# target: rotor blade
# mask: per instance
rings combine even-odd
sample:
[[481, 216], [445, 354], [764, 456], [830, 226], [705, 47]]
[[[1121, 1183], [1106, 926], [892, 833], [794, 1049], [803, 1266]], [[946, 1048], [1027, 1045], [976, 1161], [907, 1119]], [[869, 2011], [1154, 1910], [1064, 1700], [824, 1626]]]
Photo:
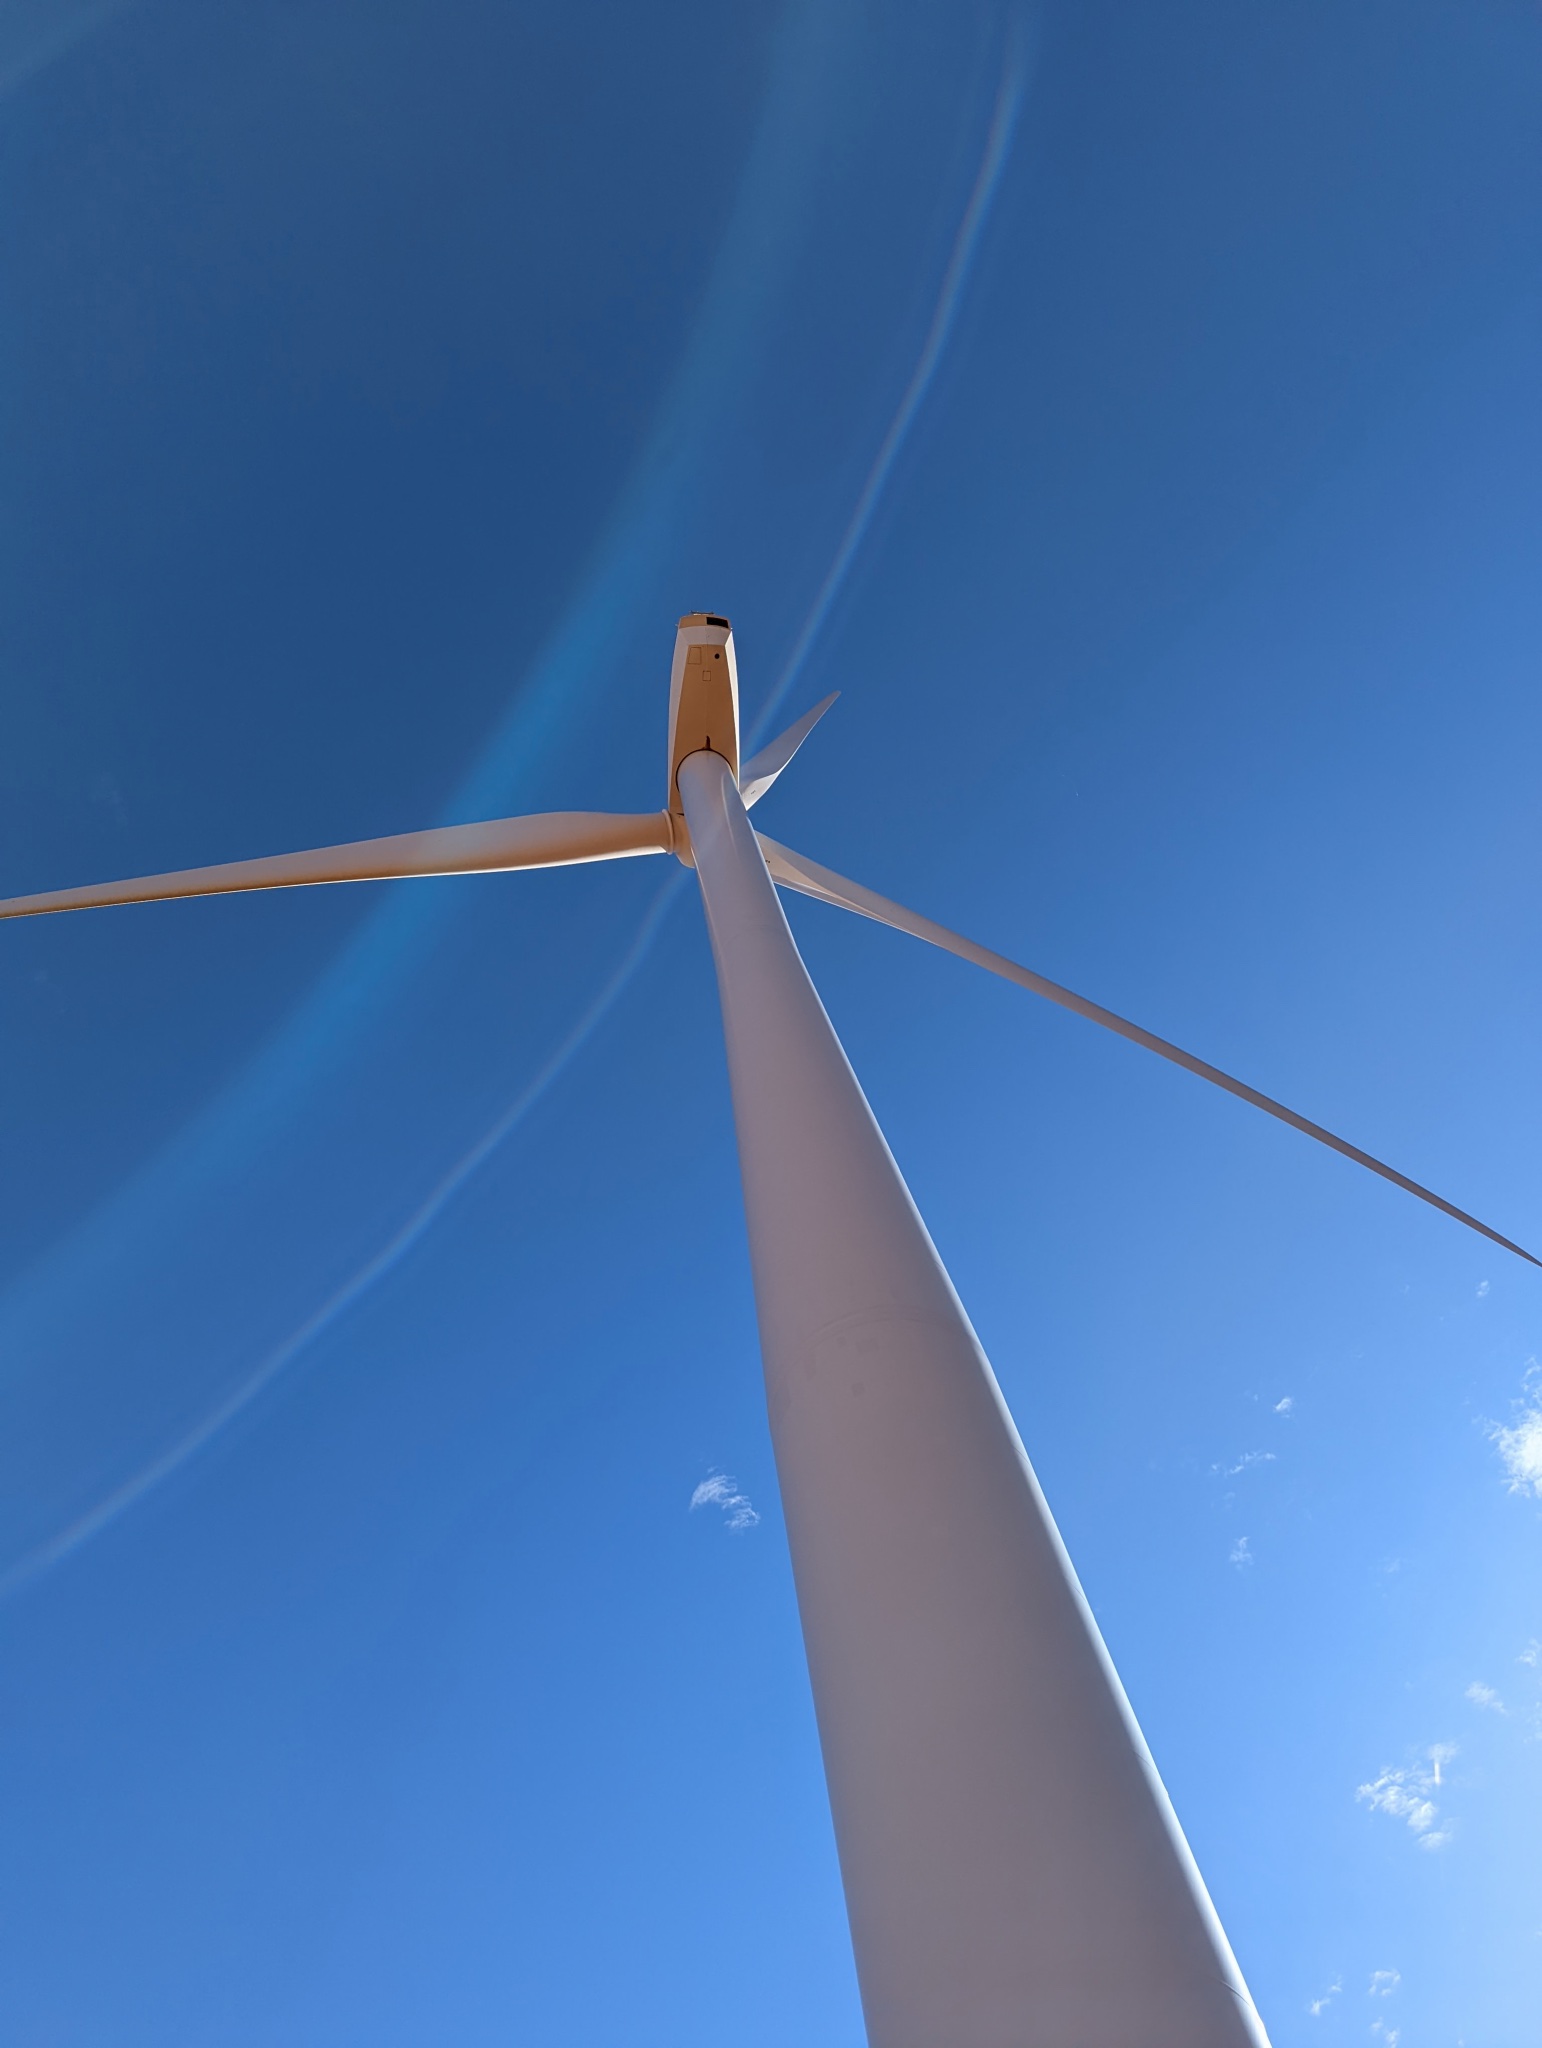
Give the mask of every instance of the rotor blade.
[[762, 835], [757, 835], [772, 878], [779, 884], [916, 936], [1017, 984], [1140, 1045], [1256, 1107], [1363, 1166], [1530, 1263], [1542, 1267], [1542, 1260], [1437, 1194], [1266, 1095], [1156, 1035], [1052, 981], [799, 855]]
[[740, 769], [739, 788], [741, 800], [747, 809], [753, 806], [769, 789], [780, 774], [789, 764], [814, 727], [834, 703], [840, 692], [831, 694], [755, 755]]
[[0, 919], [121, 904], [320, 884], [490, 872], [565, 865], [671, 851], [673, 841], [667, 812], [633, 815], [562, 812], [452, 826], [305, 851], [0, 900]]

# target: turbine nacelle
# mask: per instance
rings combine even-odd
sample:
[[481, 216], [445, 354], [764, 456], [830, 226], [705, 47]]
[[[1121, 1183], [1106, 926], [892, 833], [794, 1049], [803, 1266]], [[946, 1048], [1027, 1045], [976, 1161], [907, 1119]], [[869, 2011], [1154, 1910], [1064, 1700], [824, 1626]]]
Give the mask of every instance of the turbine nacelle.
[[696, 753], [714, 752], [727, 763], [746, 809], [752, 808], [779, 777], [840, 693], [834, 691], [741, 765], [737, 667], [731, 625], [724, 616], [702, 612], [684, 615], [679, 621], [671, 674], [668, 728], [669, 750], [668, 802], [664, 814], [670, 848], [685, 866], [694, 866], [689, 828], [684, 812], [678, 777], [682, 763]]
[[694, 752], [711, 751], [724, 758], [737, 781], [739, 770], [739, 702], [735, 652], [730, 622], [720, 615], [693, 612], [682, 617], [678, 625], [671, 674], [668, 725], [668, 808], [676, 852], [690, 865], [689, 839], [678, 781], [679, 765]]

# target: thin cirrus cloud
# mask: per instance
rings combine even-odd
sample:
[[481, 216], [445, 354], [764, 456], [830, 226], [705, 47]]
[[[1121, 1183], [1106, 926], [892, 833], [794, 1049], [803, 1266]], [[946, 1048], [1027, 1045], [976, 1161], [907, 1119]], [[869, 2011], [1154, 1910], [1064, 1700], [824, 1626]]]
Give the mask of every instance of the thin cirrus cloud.
[[1477, 1706], [1504, 1715], [1508, 1713], [1507, 1708], [1495, 1689], [1486, 1683], [1475, 1680], [1466, 1687], [1464, 1696], [1468, 1701]]
[[1288, 1417], [1293, 1413], [1294, 1405], [1293, 1397], [1286, 1395], [1274, 1404], [1273, 1412], [1284, 1417]]
[[23, 0], [19, 6], [13, 2], [0, 11], [0, 97], [10, 93], [66, 53], [129, 4], [127, 0]]
[[[392, 1237], [239, 1384], [163, 1452], [82, 1515], [0, 1573], [0, 1600], [75, 1552], [126, 1513], [209, 1444], [323, 1333], [344, 1316], [408, 1255], [480, 1167], [491, 1158], [582, 1049], [640, 969], [685, 877], [675, 874], [656, 896], [618, 970], [534, 1079]], [[922, 349], [830, 566], [754, 731], [759, 734], [794, 685], [867, 535], [874, 512], [940, 363], [1007, 160], [1028, 79], [1025, 48], [1015, 35], [1007, 49], [995, 107], [972, 191], [957, 230]], [[129, 1], [105, 0], [103, 6], [63, 9], [86, 28]], [[0, 91], [9, 82], [3, 68], [7, 47], [0, 23]], [[760, 1517], [745, 1501], [750, 1519], [729, 1526], [751, 1527]]]
[[932, 383], [950, 337], [976, 252], [1009, 156], [1026, 85], [1028, 53], [1016, 23], [1011, 30], [995, 107], [978, 171], [953, 244], [931, 320], [910, 379], [872, 465], [830, 567], [789, 656], [747, 739], [752, 747], [767, 735], [769, 723], [781, 706], [844, 585], [892, 471]]
[[1229, 1563], [1240, 1571], [1254, 1564], [1255, 1559], [1250, 1547], [1250, 1539], [1246, 1536], [1241, 1536], [1235, 1542], [1229, 1554]]
[[1386, 1768], [1373, 1780], [1357, 1788], [1356, 1799], [1373, 1810], [1404, 1821], [1419, 1843], [1420, 1848], [1432, 1852], [1444, 1847], [1453, 1834], [1450, 1823], [1442, 1820], [1438, 1806], [1430, 1794], [1442, 1787], [1444, 1767], [1457, 1752], [1455, 1744], [1435, 1744], [1426, 1752], [1427, 1762], [1398, 1769]]
[[762, 1519], [748, 1497], [737, 1489], [737, 1483], [731, 1475], [713, 1472], [694, 1488], [689, 1505], [691, 1513], [703, 1507], [715, 1506], [722, 1509], [726, 1526], [732, 1531], [743, 1531], [757, 1525]]
[[474, 1175], [515, 1130], [573, 1062], [606, 1017], [646, 957], [685, 877], [675, 874], [660, 888], [626, 955], [593, 1002], [507, 1110], [420, 1203], [398, 1230], [214, 1408], [156, 1458], [76, 1520], [0, 1574], [0, 1600], [82, 1547], [193, 1458], [269, 1387], [288, 1366], [404, 1261]]

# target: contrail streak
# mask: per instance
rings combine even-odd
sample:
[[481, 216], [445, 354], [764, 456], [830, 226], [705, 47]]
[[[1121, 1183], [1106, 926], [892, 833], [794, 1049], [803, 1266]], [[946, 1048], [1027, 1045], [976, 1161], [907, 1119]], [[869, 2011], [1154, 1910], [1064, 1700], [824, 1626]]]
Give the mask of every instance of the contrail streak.
[[558, 1080], [607, 1015], [645, 959], [687, 876], [683, 871], [672, 876], [658, 892], [621, 963], [575, 1025], [503, 1115], [453, 1167], [384, 1246], [258, 1364], [239, 1385], [161, 1455], [48, 1542], [29, 1553], [0, 1578], [0, 1600], [75, 1551], [126, 1512], [218, 1435], [307, 1347], [399, 1265], [468, 1182]]
[[1009, 153], [1027, 77], [1020, 43], [1015, 37], [1009, 49], [985, 146], [967, 206], [960, 221], [931, 320], [915, 367], [875, 458], [830, 567], [786, 663], [745, 744], [750, 751], [766, 737], [769, 726], [797, 678], [847, 578], [899, 454], [930, 387], [949, 340], [968, 275]]
[[[198, 1453], [255, 1400], [292, 1361], [402, 1262], [470, 1179], [522, 1122], [583, 1048], [640, 968], [687, 877], [680, 871], [660, 889], [620, 965], [566, 1037], [503, 1115], [446, 1175], [394, 1236], [263, 1360], [229, 1395], [148, 1466], [0, 1577], [0, 1600], [83, 1547]], [[981, 235], [1008, 156], [1027, 76], [1019, 42], [1014, 41], [1009, 50], [979, 168], [954, 241], [919, 357], [880, 446], [836, 552], [777, 682], [745, 743], [746, 753], [757, 745], [798, 676], [843, 586], [947, 345]]]
[[40, 9], [10, 6], [0, 17], [0, 98], [6, 97], [65, 53], [129, 4], [127, 0], [65, 0], [65, 4]]

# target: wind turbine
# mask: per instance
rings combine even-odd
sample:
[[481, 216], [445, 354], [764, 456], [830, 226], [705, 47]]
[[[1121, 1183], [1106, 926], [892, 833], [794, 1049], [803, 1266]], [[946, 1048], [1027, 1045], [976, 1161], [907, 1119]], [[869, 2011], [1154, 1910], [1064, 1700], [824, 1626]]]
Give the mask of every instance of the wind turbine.
[[667, 805], [648, 814], [553, 813], [466, 825], [0, 901], [0, 918], [268, 888], [546, 867], [671, 852], [697, 872], [717, 966], [771, 1427], [867, 2029], [872, 2048], [1267, 2048], [1266, 2035], [983, 1351], [799, 956], [777, 896], [778, 883], [924, 938], [1122, 1034], [1342, 1153], [1534, 1264], [1542, 1262], [1456, 1206], [1254, 1089], [1111, 1012], [755, 833], [747, 815], [790, 762], [833, 698], [741, 765], [736, 651], [726, 617], [693, 612], [678, 626], [670, 684]]

